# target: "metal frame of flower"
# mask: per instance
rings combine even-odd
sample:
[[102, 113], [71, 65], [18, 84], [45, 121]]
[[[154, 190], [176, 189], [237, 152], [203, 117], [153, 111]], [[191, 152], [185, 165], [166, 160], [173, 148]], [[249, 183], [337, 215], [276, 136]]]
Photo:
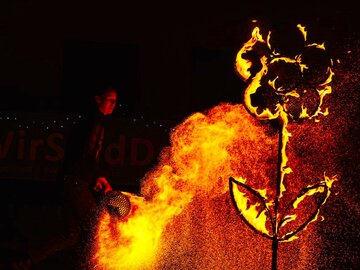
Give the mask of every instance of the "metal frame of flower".
[[[321, 106], [325, 95], [332, 92], [331, 84], [333, 75], [332, 68], [332, 60], [327, 57], [324, 44], [307, 44], [307, 33], [302, 25], [298, 25], [296, 30], [300, 37], [300, 46], [294, 47], [300, 50], [298, 55], [286, 55], [276, 48], [272, 48], [273, 38], [273, 33], [269, 32], [264, 40], [258, 27], [253, 28], [251, 39], [244, 44], [236, 56], [235, 67], [239, 76], [248, 84], [244, 92], [244, 104], [249, 113], [261, 120], [271, 120], [276, 119], [280, 121], [279, 133], [278, 162], [275, 200], [267, 201], [266, 193], [262, 190], [256, 190], [245, 183], [245, 179], [229, 178], [229, 188], [233, 204], [243, 220], [251, 229], [272, 241], [272, 270], [277, 269], [277, 257], [278, 243], [293, 240], [297, 238], [296, 234], [306, 228], [311, 222], [316, 220], [321, 207], [326, 201], [329, 196], [332, 183], [336, 180], [336, 176], [330, 177], [324, 176], [324, 180], [319, 183], [304, 188], [287, 206], [284, 213], [279, 213], [280, 200], [285, 189], [283, 182], [286, 175], [292, 172], [291, 168], [287, 166], [286, 145], [291, 135], [287, 129], [288, 121], [303, 121], [307, 119], [318, 121], [317, 115], [328, 115], [328, 110], [322, 111]], [[296, 209], [306, 198], [310, 198], [318, 195], [315, 209], [307, 214], [307, 218], [296, 228], [285, 233], [280, 230], [286, 224], [296, 219]], [[271, 233], [266, 226], [266, 221], [271, 224]]]

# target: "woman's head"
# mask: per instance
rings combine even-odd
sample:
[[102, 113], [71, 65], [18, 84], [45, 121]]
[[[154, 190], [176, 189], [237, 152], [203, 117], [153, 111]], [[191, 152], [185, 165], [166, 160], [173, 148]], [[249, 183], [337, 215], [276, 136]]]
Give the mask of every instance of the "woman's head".
[[95, 99], [97, 106], [99, 110], [102, 114], [107, 115], [112, 114], [114, 109], [116, 108], [118, 94], [116, 89], [112, 87], [107, 87], [100, 92], [95, 95]]

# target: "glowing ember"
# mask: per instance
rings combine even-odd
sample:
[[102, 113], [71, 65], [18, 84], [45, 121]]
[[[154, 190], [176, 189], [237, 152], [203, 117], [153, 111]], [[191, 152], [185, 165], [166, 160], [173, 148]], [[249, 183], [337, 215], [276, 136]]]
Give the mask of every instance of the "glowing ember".
[[[272, 46], [270, 33], [264, 40], [256, 27], [251, 38], [240, 50], [236, 58], [236, 68], [240, 76], [249, 84], [245, 91], [244, 106], [239, 104], [221, 104], [203, 113], [193, 113], [170, 133], [171, 145], [163, 150], [158, 163], [142, 180], [141, 196], [125, 192], [131, 203], [130, 213], [123, 219], [114, 218], [103, 208], [100, 215], [91, 252], [90, 264], [97, 269], [266, 269], [271, 262], [271, 251], [268, 244], [268, 239], [285, 242], [293, 239], [318, 216], [320, 205], [324, 204], [330, 193], [330, 188], [335, 178], [326, 177], [318, 184], [311, 183], [304, 189], [304, 184], [311, 175], [305, 180], [294, 171], [298, 166], [317, 173], [319, 164], [302, 164], [292, 162], [292, 170], [288, 163], [297, 159], [297, 151], [290, 151], [291, 160], [286, 154], [292, 123], [306, 119], [317, 119], [328, 112], [320, 109], [325, 95], [331, 92], [331, 83], [332, 72], [330, 68], [325, 69], [325, 80], [317, 81], [318, 76], [312, 73], [306, 53], [293, 57], [280, 55], [282, 50], [276, 51]], [[306, 252], [318, 249], [307, 239], [311, 236], [306, 234], [297, 241], [304, 241], [302, 250], [288, 242], [289, 248], [280, 258], [282, 269], [296, 269], [296, 265], [311, 268], [311, 257], [306, 257]], [[265, 237], [254, 239], [253, 231], [241, 225], [236, 210], [251, 228]], [[258, 51], [252, 55], [259, 56], [259, 50], [269, 53], [256, 59], [247, 56], [254, 48]], [[323, 50], [321, 46], [311, 44], [304, 47]], [[293, 70], [290, 75], [282, 76], [284, 70]], [[311, 83], [301, 84], [305, 77]], [[259, 122], [254, 116], [268, 121]], [[299, 26], [301, 33], [306, 33], [304, 28]], [[286, 182], [292, 175], [292, 182]], [[295, 69], [287, 69], [294, 64]], [[274, 126], [274, 121], [280, 122]]]
[[[246, 59], [246, 55], [253, 50], [258, 43], [266, 43], [257, 27], [253, 30], [251, 39], [240, 50], [236, 58], [236, 68], [242, 79], [249, 83], [244, 93], [244, 104], [251, 114], [262, 120], [279, 119], [279, 159], [275, 198], [269, 204], [266, 197], [262, 195], [242, 181], [238, 181], [230, 177], [230, 189], [234, 204], [244, 220], [252, 229], [273, 240], [272, 247], [273, 252], [272, 270], [277, 269], [277, 256], [278, 242], [293, 240], [296, 234], [317, 218], [320, 206], [324, 204], [330, 193], [330, 188], [336, 177], [330, 179], [325, 177], [325, 181], [301, 191], [292, 204], [293, 210], [308, 197], [305, 210], [309, 212], [302, 221], [295, 213], [285, 216], [280, 213], [280, 200], [286, 190], [284, 184], [285, 176], [291, 173], [292, 169], [287, 166], [288, 160], [286, 153], [286, 146], [291, 135], [287, 129], [290, 120], [296, 121], [314, 118], [320, 114], [327, 115], [329, 110], [322, 112], [321, 107], [324, 96], [332, 91], [331, 84], [333, 73], [331, 69], [332, 61], [327, 61], [324, 44], [306, 44], [306, 34], [305, 27], [298, 25], [298, 29], [304, 39], [300, 43], [302, 48], [299, 54], [282, 55], [283, 48], [272, 47], [272, 36], [270, 31], [267, 36], [267, 44], [252, 57], [252, 61]], [[257, 61], [261, 63], [260, 68], [251, 74], [252, 63]], [[250, 191], [255, 197], [256, 201], [252, 202], [247, 197], [245, 191]], [[283, 232], [285, 225], [294, 224], [296, 220], [296, 226], [286, 226], [288, 231]], [[312, 59], [322, 60], [321, 66]], [[267, 228], [267, 224], [271, 224], [271, 234]], [[317, 194], [322, 195], [320, 199], [314, 200]], [[285, 208], [286, 213], [291, 206]], [[307, 202], [313, 200], [311, 204]]]
[[[105, 210], [101, 215], [96, 235], [96, 241], [93, 248], [92, 263], [100, 269], [156, 269], [159, 265], [165, 249], [173, 241], [178, 241], [178, 236], [165, 234], [166, 229], [173, 225], [174, 219], [180, 215], [188, 215], [193, 209], [190, 205], [194, 203], [194, 197], [204, 196], [210, 199], [228, 196], [228, 178], [232, 175], [242, 175], [250, 174], [262, 180], [256, 183], [264, 188], [270, 180], [269, 171], [252, 171], [253, 166], [261, 166], [262, 160], [268, 160], [270, 167], [274, 162], [277, 141], [267, 135], [264, 128], [257, 124], [241, 105], [222, 104], [211, 109], [207, 114], [195, 113], [174, 129], [171, 135], [171, 146], [163, 150], [158, 166], [147, 174], [144, 180], [141, 192], [144, 197], [139, 197], [132, 194], [126, 193], [130, 200], [132, 207], [130, 214], [123, 220], [113, 219]], [[191, 235], [195, 240], [197, 235]]]

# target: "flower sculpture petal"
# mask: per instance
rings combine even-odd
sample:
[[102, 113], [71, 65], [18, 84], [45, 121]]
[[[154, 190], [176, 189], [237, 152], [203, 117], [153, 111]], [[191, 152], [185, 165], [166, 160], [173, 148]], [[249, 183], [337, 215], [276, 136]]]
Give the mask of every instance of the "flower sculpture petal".
[[[306, 39], [307, 35], [303, 26], [297, 24], [297, 31], [293, 32], [282, 33], [282, 31], [269, 32], [265, 39], [263, 38], [258, 27], [254, 28], [251, 39], [238, 52], [235, 63], [237, 73], [241, 79], [248, 83], [244, 97], [244, 103], [249, 112], [263, 119], [273, 119], [279, 117], [279, 111], [285, 111], [289, 120], [296, 121], [317, 116], [319, 113], [323, 113], [320, 108], [324, 95], [331, 92], [330, 82], [333, 74], [332, 69], [332, 62], [326, 54], [324, 44], [308, 44]], [[292, 46], [284, 47], [284, 39], [288, 42], [291, 37]], [[293, 33], [290, 37], [288, 33]]]

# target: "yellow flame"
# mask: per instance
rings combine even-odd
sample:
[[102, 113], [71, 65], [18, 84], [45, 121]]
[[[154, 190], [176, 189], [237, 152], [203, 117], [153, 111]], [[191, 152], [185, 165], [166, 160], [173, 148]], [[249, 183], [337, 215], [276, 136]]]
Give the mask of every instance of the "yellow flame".
[[252, 32], [252, 36], [248, 42], [246, 42], [237, 54], [235, 63], [236, 69], [238, 73], [242, 78], [245, 81], [250, 78], [251, 75], [250, 70], [252, 63], [251, 61], [243, 58], [243, 54], [247, 52], [252, 50], [253, 46], [258, 42], [264, 42], [264, 41], [261, 34], [260, 33], [260, 29], [257, 27], [255, 27]]
[[292, 215], [288, 215], [284, 217], [284, 223], [283, 221], [282, 226], [284, 226], [289, 222], [296, 220], [297, 216], [298, 215], [294, 214]]
[[255, 75], [251, 82], [245, 90], [244, 97], [244, 101], [245, 105], [251, 114], [255, 115], [260, 119], [264, 119], [268, 120], [271, 119], [275, 119], [278, 117], [281, 107], [279, 103], [276, 108], [276, 112], [274, 114], [268, 109], [267, 108], [260, 113], [257, 112], [258, 107], [254, 106], [252, 106], [251, 101], [251, 95], [255, 93], [256, 93], [257, 89], [261, 86], [260, 82], [262, 77], [267, 73], [268, 69], [266, 64], [267, 58], [262, 56], [261, 61], [262, 65], [262, 69]]
[[319, 187], [312, 189], [311, 189], [301, 196], [296, 199], [293, 204], [293, 208], [296, 209], [301, 202], [305, 199], [305, 197], [314, 195], [315, 194], [321, 192], [319, 193], [323, 193], [325, 189], [324, 186], [319, 186]]
[[301, 108], [302, 106], [302, 110], [299, 116], [299, 118], [309, 118], [310, 116], [307, 112], [307, 107], [306, 109], [302, 103]]
[[307, 39], [307, 31], [305, 30], [306, 28], [300, 24], [298, 24], [297, 27], [303, 35], [305, 42]]
[[285, 96], [291, 96], [297, 98], [301, 97], [300, 96], [298, 92], [296, 91], [298, 90], [293, 90], [285, 94]]
[[283, 240], [281, 241], [282, 243], [289, 242], [293, 241], [299, 238], [299, 236], [298, 235], [294, 235], [292, 236], [288, 239], [287, 240]]
[[[334, 182], [338, 179], [336, 175], [332, 177], [327, 177], [324, 172], [324, 180], [322, 183], [326, 185], [327, 189], [326, 191], [325, 197], [320, 206], [317, 208], [315, 216], [304, 225], [306, 226], [302, 229], [305, 230], [309, 227], [309, 225], [318, 219], [320, 211], [320, 207], [325, 204], [331, 192], [331, 188]], [[293, 204], [293, 208], [296, 209], [303, 200], [308, 196], [312, 196], [313, 194], [325, 192], [325, 188], [323, 185], [317, 186], [319, 187], [309, 189], [308, 191], [301, 196], [297, 198], [296, 199]], [[284, 241], [282, 239], [282, 242], [288, 242], [294, 240], [298, 238], [295, 234], [288, 239]], [[295, 219], [294, 218], [290, 218], [290, 219], [285, 221], [282, 226], [291, 221]], [[289, 235], [290, 233], [286, 234]], [[312, 186], [307, 186], [310, 187]]]
[[[269, 49], [272, 50], [272, 47], [270, 42], [271, 36], [271, 31], [269, 31], [267, 37], [266, 43]], [[271, 52], [275, 55], [278, 55], [278, 53], [274, 51]]]
[[[320, 99], [319, 104], [316, 111], [313, 114], [313, 115], [309, 117], [310, 119], [316, 117], [320, 114], [324, 115], [324, 116], [328, 115], [328, 108], [326, 108], [325, 112], [322, 112], [322, 108], [323, 100], [326, 94], [330, 94], [332, 91], [332, 87], [330, 84], [326, 84], [321, 87], [323, 88], [317, 89], [317, 91], [319, 94]], [[328, 77], [331, 77], [333, 73], [331, 71], [331, 75]], [[331, 82], [331, 79], [330, 80]]]
[[[244, 102], [250, 113], [262, 119], [273, 119], [279, 117], [280, 106], [286, 107], [286, 104], [276, 104], [275, 113], [272, 113], [267, 107], [260, 113], [257, 112], [258, 107], [251, 106], [251, 95], [254, 94], [261, 85], [261, 80], [263, 76], [267, 74], [268, 70], [267, 63], [268, 59], [266, 56], [262, 56], [260, 60], [262, 65], [261, 69], [252, 79], [250, 83], [245, 90], [244, 98]], [[252, 62], [243, 58], [243, 54], [253, 49], [253, 46], [258, 42], [265, 42], [258, 27], [255, 27], [252, 32], [252, 36], [248, 42], [244, 44], [242, 48], [239, 51], [236, 57], [236, 69], [239, 75], [246, 81], [251, 77], [250, 69], [252, 65]], [[316, 117], [320, 114], [324, 114], [321, 107], [325, 94], [331, 93], [331, 88], [330, 84], [334, 74], [329, 66], [327, 73], [329, 74], [327, 79], [316, 88], [320, 96], [320, 100], [319, 105], [314, 113], [310, 115], [303, 106], [300, 118], [306, 118], [310, 119]], [[281, 61], [288, 63], [298, 64], [301, 72], [303, 73], [305, 69], [309, 68], [306, 64], [302, 63], [302, 54], [296, 55], [294, 59], [288, 57], [280, 56], [276, 53], [272, 52], [270, 63], [273, 63]], [[325, 43], [320, 44], [316, 43], [305, 44], [305, 47], [314, 47], [318, 49], [325, 50]], [[307, 41], [307, 32], [304, 26], [298, 23], [297, 27], [302, 34], [305, 42]], [[269, 80], [268, 85], [278, 92], [284, 91], [281, 87], [276, 88], [275, 84], [277, 77], [273, 81]], [[271, 31], [269, 31], [266, 40], [267, 47], [272, 49], [270, 42]], [[294, 94], [293, 93], [285, 93], [285, 96]], [[332, 65], [332, 59], [330, 59]]]
[[[210, 198], [219, 197], [229, 192], [228, 180], [230, 176], [242, 175], [245, 167], [251, 169], [258, 160], [259, 153], [253, 146], [265, 146], [265, 150], [275, 146], [276, 142], [266, 134], [262, 126], [258, 125], [256, 120], [247, 112], [243, 105], [221, 104], [204, 113], [194, 113], [173, 129], [170, 135], [171, 145], [163, 149], [158, 165], [148, 172], [142, 181], [141, 193], [143, 197], [138, 197], [133, 194], [129, 195], [132, 208], [131, 212], [125, 219], [119, 220], [110, 217], [108, 213], [103, 213], [98, 224], [96, 237], [94, 241], [95, 251], [93, 258], [94, 265], [99, 269], [145, 269], [157, 269], [154, 265], [158, 266], [169, 239], [164, 237], [168, 225], [173, 223], [177, 216], [189, 210], [189, 204], [193, 203], [193, 198], [198, 195]], [[259, 176], [266, 181], [269, 181], [265, 172], [260, 171]], [[259, 187], [258, 192], [265, 196], [264, 185]]]
[[176, 190], [169, 185], [164, 185], [160, 182], [166, 182], [168, 176], [172, 173], [170, 168], [165, 165], [162, 169], [162, 174], [156, 180], [162, 188], [152, 201], [147, 201], [143, 198], [130, 194], [130, 202], [133, 207], [137, 208], [126, 221], [117, 222], [113, 219], [105, 212], [100, 219], [97, 235], [101, 239], [97, 243], [97, 250], [94, 256], [94, 261], [96, 261], [96, 267], [107, 269], [140, 269], [144, 265], [150, 266], [155, 263], [157, 251], [161, 245], [161, 236], [166, 225], [171, 218], [181, 213], [183, 207], [191, 201], [192, 197], [189, 193], [183, 192]]
[[288, 120], [287, 115], [284, 111], [280, 111], [280, 116], [283, 122], [282, 131], [281, 133], [282, 135], [281, 158], [280, 173], [281, 173], [280, 178], [280, 191], [279, 198], [281, 198], [284, 191], [286, 190], [283, 182], [286, 174], [290, 174], [292, 171], [291, 167], [287, 167], [287, 165], [288, 159], [286, 153], [286, 146], [288, 142], [291, 135], [292, 134], [287, 131]]
[[[245, 196], [247, 195], [239, 190], [237, 185], [232, 182], [231, 181], [232, 185], [233, 193], [236, 204], [241, 213], [248, 222], [258, 231], [270, 236], [270, 234], [266, 227], [267, 215], [265, 209], [261, 210], [263, 211], [258, 211], [259, 206], [260, 208], [260, 203], [251, 203], [250, 199]], [[245, 179], [240, 178], [239, 182], [245, 182]]]
[[271, 63], [275, 63], [281, 61], [283, 61], [287, 63], [296, 63], [297, 61], [297, 60], [287, 57], [278, 57], [273, 59], [269, 62]]

